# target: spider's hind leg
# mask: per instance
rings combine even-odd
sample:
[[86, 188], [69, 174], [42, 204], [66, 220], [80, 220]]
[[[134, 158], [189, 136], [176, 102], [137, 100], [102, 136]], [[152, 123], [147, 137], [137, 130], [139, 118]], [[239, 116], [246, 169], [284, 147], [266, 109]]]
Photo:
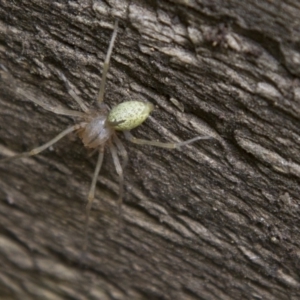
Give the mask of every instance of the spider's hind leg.
[[106, 56], [103, 66], [101, 82], [99, 91], [98, 96], [98, 104], [100, 104], [102, 103], [104, 99], [105, 87], [107, 74], [109, 67], [110, 60], [114, 44], [117, 35], [118, 25], [118, 20], [116, 20], [114, 25], [114, 29], [109, 46]]
[[16, 89], [16, 93], [19, 95], [20, 95], [46, 110], [59, 115], [63, 115], [73, 117], [79, 117], [83, 118], [84, 116], [85, 115], [81, 112], [69, 109], [63, 107], [58, 105], [54, 106], [51, 105], [43, 102], [35, 97], [30, 93], [19, 87]]
[[84, 103], [84, 102], [76, 93], [72, 87], [70, 83], [65, 76], [61, 71], [56, 70], [56, 72], [59, 77], [64, 83], [67, 90], [69, 94], [76, 102], [80, 107], [82, 111], [86, 113], [90, 111], [89, 110], [88, 108]]
[[143, 145], [147, 145], [164, 148], [171, 149], [179, 148], [183, 146], [187, 145], [199, 140], [207, 139], [211, 139], [213, 137], [207, 136], [199, 136], [182, 142], [174, 143], [166, 143], [150, 140], [140, 139], [136, 138], [128, 131], [124, 131], [125, 138], [131, 142], [136, 144]]
[[[121, 217], [122, 213], [123, 194], [124, 192], [124, 178], [123, 169], [120, 162], [118, 155], [117, 150], [113, 143], [111, 143], [113, 142], [109, 143], [109, 148], [112, 155], [114, 165], [117, 173], [119, 177], [119, 195], [118, 199], [119, 213], [119, 218]], [[123, 155], [127, 156], [127, 152]]]
[[119, 152], [121, 156], [123, 161], [122, 162], [122, 166], [123, 172], [128, 162], [128, 154], [123, 144], [119, 138], [118, 138], [117, 134], [114, 134], [113, 136], [113, 140], [117, 147], [118, 151]]

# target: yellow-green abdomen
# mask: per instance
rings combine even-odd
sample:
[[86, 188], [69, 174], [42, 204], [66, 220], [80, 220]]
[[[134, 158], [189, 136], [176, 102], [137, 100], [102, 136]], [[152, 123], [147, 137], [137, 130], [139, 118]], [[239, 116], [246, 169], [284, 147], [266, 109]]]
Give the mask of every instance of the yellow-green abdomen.
[[134, 101], [128, 101], [117, 105], [110, 111], [108, 115], [107, 120], [110, 126], [111, 126], [116, 130], [121, 131], [125, 131], [130, 130], [138, 126], [143, 122], [144, 122], [154, 108], [153, 104], [148, 102]]

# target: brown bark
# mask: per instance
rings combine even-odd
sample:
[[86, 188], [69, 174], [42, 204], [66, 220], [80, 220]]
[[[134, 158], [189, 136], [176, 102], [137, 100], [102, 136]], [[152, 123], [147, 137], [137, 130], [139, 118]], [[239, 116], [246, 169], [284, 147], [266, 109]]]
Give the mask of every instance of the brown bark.
[[77, 108], [54, 69], [62, 71], [88, 105], [93, 107], [100, 82], [102, 65], [116, 17], [120, 20], [120, 27], [111, 63], [106, 91], [106, 102], [110, 107], [124, 100], [138, 99], [151, 101], [157, 108], [148, 120], [134, 132], [135, 136], [166, 141], [183, 140], [199, 135], [212, 135], [215, 139], [196, 143], [180, 150], [171, 151], [125, 143], [131, 160], [125, 172], [125, 202], [123, 208], [123, 226], [119, 231], [117, 209], [118, 179], [108, 152], [97, 185], [96, 198], [91, 215], [89, 252], [83, 268], [80, 263], [86, 196], [97, 157], [89, 158], [79, 139], [73, 135], [36, 157], [0, 164], [0, 299], [299, 299], [300, 230], [299, 225], [300, 132], [299, 125], [300, 99], [300, 6], [298, 0], [282, 1], [96, 1], [0, 0], [0, 148], [2, 156], [30, 149], [47, 141], [74, 122], [72, 118], [55, 115], [37, 106], [17, 93], [17, 87], [48, 104]]

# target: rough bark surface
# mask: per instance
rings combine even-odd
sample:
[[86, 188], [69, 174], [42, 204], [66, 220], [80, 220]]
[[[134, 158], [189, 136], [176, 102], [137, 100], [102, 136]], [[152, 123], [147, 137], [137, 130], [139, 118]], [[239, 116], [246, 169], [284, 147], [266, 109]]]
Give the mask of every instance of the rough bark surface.
[[[60, 70], [72, 83], [87, 105], [93, 107], [100, 82], [102, 65], [116, 17], [121, 22], [109, 73], [105, 99], [110, 107], [125, 100], [138, 99], [150, 101], [157, 107], [152, 116], [133, 133], [140, 138], [180, 141], [199, 135], [211, 135], [214, 139], [196, 143], [180, 150], [171, 151], [125, 143], [131, 160], [125, 172], [125, 202], [123, 208], [123, 226], [119, 230], [117, 205], [118, 179], [108, 152], [97, 184], [96, 199], [91, 214], [89, 251], [83, 267], [80, 263], [86, 197], [97, 157], [90, 157], [76, 136], [72, 135], [38, 156], [0, 164], [0, 299], [276, 299], [300, 299], [300, 233], [299, 229], [300, 127], [300, 5], [298, 0], [282, 1], [242, 1], [182, 0], [158, 1], [24, 0], [20, 1], [0, 0], [0, 152], [3, 157], [31, 149], [49, 140], [76, 120], [54, 114], [33, 104], [30, 98], [37, 98], [48, 104], [77, 108], [55, 71]], [[28, 97], [20, 96], [20, 88]]]

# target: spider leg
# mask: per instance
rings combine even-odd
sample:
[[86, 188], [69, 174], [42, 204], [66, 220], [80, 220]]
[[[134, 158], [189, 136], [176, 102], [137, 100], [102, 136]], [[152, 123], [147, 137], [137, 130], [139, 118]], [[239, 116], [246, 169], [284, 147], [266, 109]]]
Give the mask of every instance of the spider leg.
[[75, 117], [83, 117], [84, 115], [84, 113], [73, 110], [67, 109], [63, 107], [59, 106], [54, 107], [48, 104], [46, 104], [39, 100], [34, 97], [24, 90], [20, 88], [17, 88], [16, 91], [17, 94], [23, 96], [27, 99], [48, 111], [52, 112], [59, 115], [63, 115]]
[[79, 97], [71, 86], [70, 82], [67, 79], [63, 73], [57, 70], [56, 71], [57, 74], [64, 83], [69, 94], [76, 102], [80, 107], [82, 111], [86, 113], [90, 111], [89, 110], [88, 107], [84, 104], [83, 100]]
[[18, 154], [14, 156], [5, 158], [0, 160], [0, 162], [3, 162], [11, 160], [18, 159], [23, 157], [27, 157], [31, 156], [36, 155], [41, 152], [48, 148], [57, 142], [65, 136], [70, 133], [81, 128], [85, 123], [79, 123], [81, 124], [74, 125], [70, 127], [63, 131], [54, 138], [45, 144], [31, 150], [31, 151]]
[[114, 134], [113, 137], [113, 141], [114, 141], [121, 156], [123, 161], [122, 164], [122, 166], [123, 172], [128, 162], [128, 155], [126, 150], [123, 144], [116, 134]]
[[101, 83], [98, 95], [98, 104], [100, 104], [103, 102], [105, 89], [106, 79], [107, 74], [109, 67], [110, 59], [112, 52], [114, 44], [117, 34], [118, 24], [118, 20], [116, 20], [114, 25], [114, 29], [109, 46], [106, 56], [103, 66], [102, 76]]
[[123, 189], [124, 179], [123, 170], [118, 156], [116, 148], [113, 144], [114, 143], [110, 143], [109, 146], [110, 151], [112, 155], [113, 160], [116, 171], [119, 177], [119, 195], [118, 199], [119, 211], [119, 218], [121, 215], [122, 211], [121, 211], [123, 199]]
[[196, 141], [206, 139], [210, 139], [213, 137], [207, 136], [199, 136], [182, 142], [176, 143], [165, 143], [156, 141], [141, 139], [136, 138], [128, 131], [124, 131], [125, 138], [131, 142], [136, 144], [143, 145], [147, 145], [164, 148], [172, 149], [179, 148], [183, 146], [187, 145]]
[[92, 181], [88, 195], [88, 202], [86, 206], [86, 215], [84, 233], [84, 244], [83, 249], [84, 253], [86, 252], [87, 248], [88, 236], [89, 218], [91, 209], [94, 199], [96, 185], [98, 176], [101, 169], [102, 164], [104, 155], [104, 148], [102, 145], [100, 149], [99, 148], [99, 153], [97, 162]]

